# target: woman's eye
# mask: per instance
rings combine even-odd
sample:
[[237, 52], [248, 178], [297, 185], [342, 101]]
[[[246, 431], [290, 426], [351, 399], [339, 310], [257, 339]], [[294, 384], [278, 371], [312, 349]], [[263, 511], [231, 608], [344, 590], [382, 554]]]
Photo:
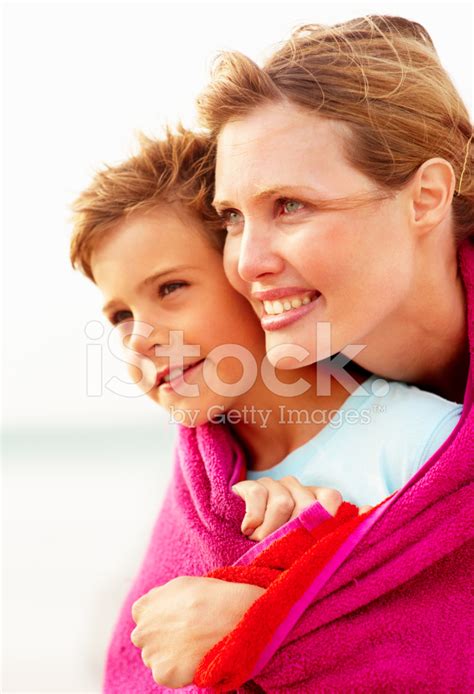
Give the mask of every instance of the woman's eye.
[[169, 282], [164, 284], [159, 287], [159, 293], [160, 297], [164, 297], [187, 285], [187, 283], [181, 281], [179, 282]]
[[220, 215], [224, 223], [225, 228], [229, 231], [233, 229], [239, 225], [243, 222], [243, 215], [236, 210], [230, 209], [228, 210], [224, 210]]
[[304, 208], [304, 204], [299, 201], [290, 199], [280, 200], [281, 209], [285, 215], [290, 215], [295, 213]]

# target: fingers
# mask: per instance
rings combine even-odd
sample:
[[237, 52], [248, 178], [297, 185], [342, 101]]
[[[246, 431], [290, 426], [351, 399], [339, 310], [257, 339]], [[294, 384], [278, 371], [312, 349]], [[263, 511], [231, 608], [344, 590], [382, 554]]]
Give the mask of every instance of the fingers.
[[358, 515], [361, 515], [367, 512], [373, 508], [373, 506], [367, 505], [363, 505], [365, 506], [361, 506], [359, 509]]
[[140, 598], [132, 604], [131, 612], [133, 621], [137, 624], [141, 613], [143, 608], [143, 602], [142, 598]]
[[266, 510], [269, 491], [265, 485], [261, 483], [261, 479], [257, 481], [247, 480], [234, 485], [232, 489], [245, 501], [246, 511], [241, 527], [242, 534], [250, 535], [254, 529], [262, 524]]
[[325, 509], [329, 513], [334, 516], [339, 508], [343, 501], [343, 497], [338, 491], [334, 489], [316, 486], [303, 486], [294, 476], [288, 476], [280, 480], [290, 491], [295, 502], [295, 507], [291, 519], [299, 515], [306, 508], [310, 506], [317, 500]]
[[131, 611], [132, 617], [135, 623], [137, 624], [147, 605], [152, 598], [155, 592], [160, 590], [160, 586], [152, 589], [143, 595], [132, 604]]
[[133, 644], [137, 647], [141, 648], [142, 644], [143, 645], [141, 637], [141, 634], [137, 626], [132, 631], [130, 635], [130, 638]]
[[242, 525], [242, 532], [254, 540], [259, 541], [287, 522], [294, 510], [295, 503], [289, 490], [278, 481], [265, 477], [254, 480], [249, 480], [239, 483], [233, 488], [244, 500], [246, 504], [246, 512]]
[[343, 500], [342, 495], [336, 490], [322, 487], [302, 485], [294, 476], [288, 476], [276, 481], [269, 477], [263, 477], [256, 480], [245, 480], [235, 485], [232, 489], [245, 501], [246, 511], [241, 528], [243, 533], [253, 540], [260, 541], [290, 520], [296, 517], [305, 509], [318, 500], [328, 513], [335, 515]]
[[289, 490], [295, 503], [295, 504], [292, 514], [288, 520], [291, 520], [299, 515], [305, 509], [314, 504], [316, 497], [314, 490], [319, 488], [303, 485], [293, 476], [286, 476], [278, 481]]
[[342, 495], [336, 490], [328, 488], [313, 486], [311, 488], [313, 491], [315, 497], [328, 513], [333, 516], [336, 514], [339, 507], [343, 501]]

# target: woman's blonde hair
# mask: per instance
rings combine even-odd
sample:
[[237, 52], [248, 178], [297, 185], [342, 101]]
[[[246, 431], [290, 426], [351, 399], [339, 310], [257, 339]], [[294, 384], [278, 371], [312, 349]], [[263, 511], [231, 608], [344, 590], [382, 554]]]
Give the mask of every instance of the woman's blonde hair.
[[447, 73], [442, 66], [428, 32], [418, 23], [398, 17], [367, 16], [332, 26], [306, 25], [295, 30], [290, 38], [260, 67], [244, 55], [236, 52], [223, 53], [216, 62], [211, 83], [198, 99], [198, 107], [202, 124], [216, 136], [227, 122], [243, 117], [256, 107], [265, 103], [287, 101], [326, 117], [348, 123], [351, 135], [345, 142], [347, 160], [387, 192], [402, 188], [423, 162], [433, 157], [442, 157], [452, 165], [456, 178], [456, 189], [452, 205], [455, 236], [459, 242], [473, 234], [474, 185], [473, 180], [472, 127], [466, 107]]
[[215, 146], [208, 136], [193, 132], [179, 125], [175, 131], [168, 129], [163, 139], [151, 139], [143, 135], [139, 137], [140, 147], [137, 154], [116, 166], [108, 166], [96, 174], [90, 186], [78, 196], [72, 205], [73, 215], [73, 232], [70, 244], [70, 258], [72, 266], [80, 270], [94, 282], [91, 264], [91, 255], [101, 241], [112, 231], [119, 221], [136, 211], [148, 211], [163, 203], [179, 203], [203, 223], [203, 233], [208, 237], [210, 244], [221, 250], [225, 235], [216, 233], [216, 229], [222, 229], [222, 224], [212, 206], [214, 183]]

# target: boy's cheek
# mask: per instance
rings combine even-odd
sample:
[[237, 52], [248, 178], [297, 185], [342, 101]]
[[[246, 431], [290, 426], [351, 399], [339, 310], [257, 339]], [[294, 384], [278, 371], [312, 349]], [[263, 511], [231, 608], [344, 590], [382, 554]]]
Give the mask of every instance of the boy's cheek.
[[148, 366], [148, 368], [143, 368], [134, 364], [128, 363], [127, 370], [132, 382], [144, 393], [152, 397], [154, 396], [154, 390], [156, 375], [155, 369]]

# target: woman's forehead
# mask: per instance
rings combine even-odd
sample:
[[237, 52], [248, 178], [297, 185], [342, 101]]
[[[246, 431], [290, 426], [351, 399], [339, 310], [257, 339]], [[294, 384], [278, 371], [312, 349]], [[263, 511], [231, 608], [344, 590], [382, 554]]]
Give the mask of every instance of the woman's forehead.
[[240, 118], [228, 121], [222, 128], [217, 137], [217, 151], [219, 156], [224, 156], [230, 152], [234, 156], [241, 150], [248, 151], [270, 141], [281, 144], [291, 141], [308, 145], [308, 136], [311, 136], [311, 142], [323, 144], [329, 137], [334, 144], [343, 145], [344, 138], [350, 136], [351, 131], [349, 123], [323, 116], [292, 103], [282, 104], [267, 103], [254, 109]]
[[273, 193], [286, 194], [300, 193], [325, 198], [334, 192], [336, 181], [341, 188], [342, 175], [352, 176], [356, 173], [347, 160], [345, 154], [344, 125], [342, 129], [337, 122], [295, 108], [295, 114], [270, 105], [263, 109], [256, 110], [246, 118], [228, 123], [221, 132], [218, 141], [216, 168], [215, 197], [214, 203], [216, 207], [224, 207], [244, 193], [259, 202]]

